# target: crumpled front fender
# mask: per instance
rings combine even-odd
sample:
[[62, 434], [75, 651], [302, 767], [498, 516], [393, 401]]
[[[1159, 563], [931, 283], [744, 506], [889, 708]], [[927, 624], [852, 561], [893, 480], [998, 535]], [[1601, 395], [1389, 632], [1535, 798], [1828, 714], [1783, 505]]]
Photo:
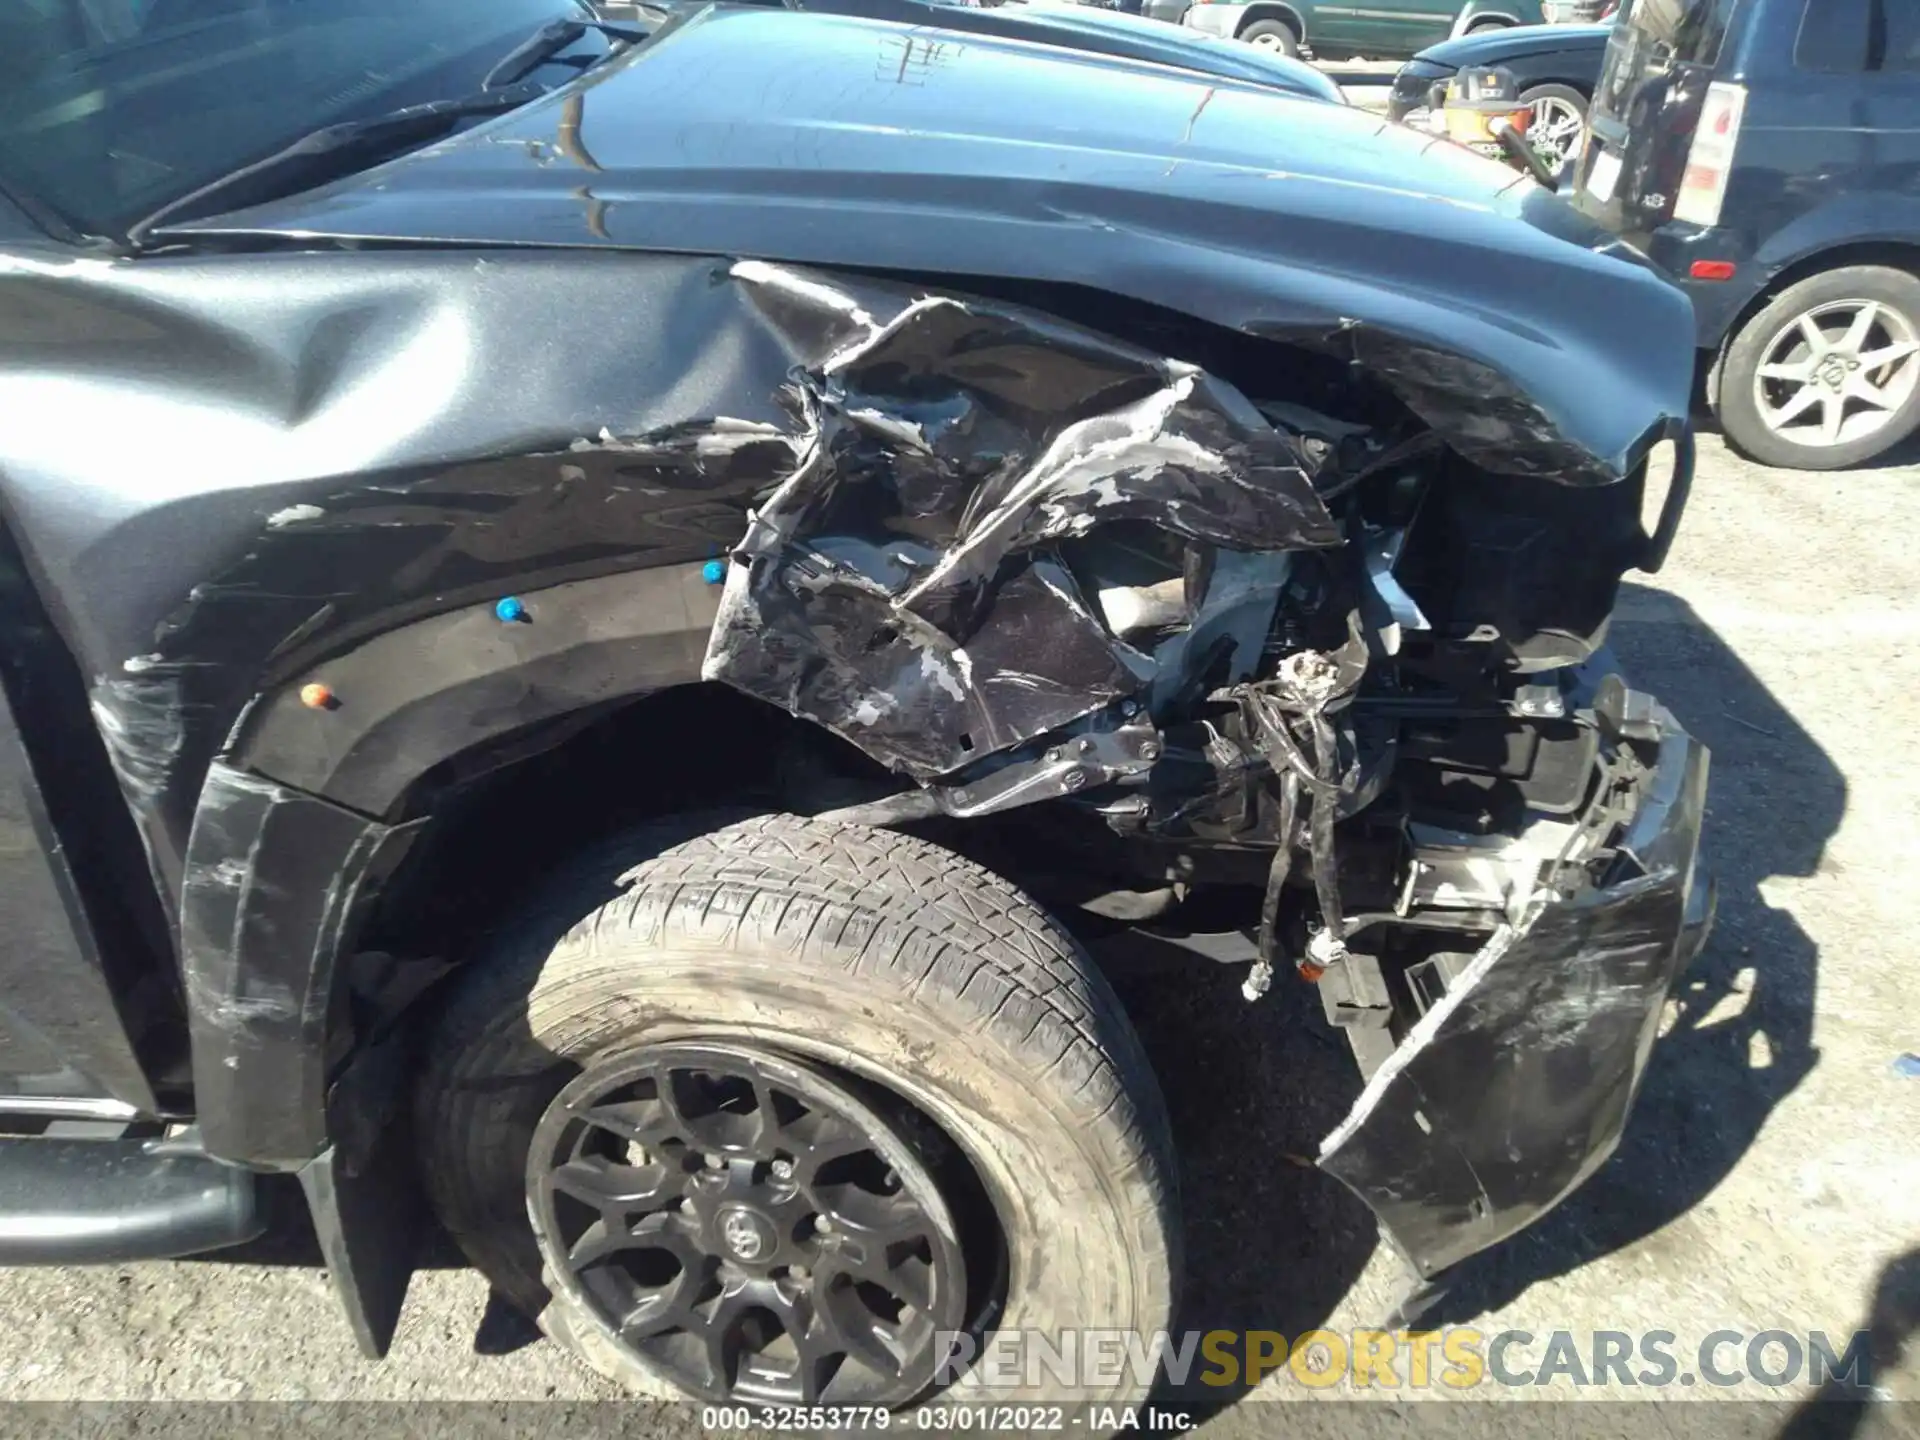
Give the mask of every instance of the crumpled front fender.
[[1522, 1229], [1583, 1183], [1616, 1149], [1654, 1043], [1665, 1001], [1677, 976], [1702, 945], [1712, 920], [1714, 887], [1697, 862], [1709, 754], [1658, 708], [1658, 760], [1621, 842], [1620, 873], [1614, 883], [1540, 908], [1527, 922], [1496, 934], [1372, 1077], [1347, 1119], [1324, 1141], [1319, 1163], [1373, 1208], [1385, 1233], [1423, 1276], [1430, 1276]]

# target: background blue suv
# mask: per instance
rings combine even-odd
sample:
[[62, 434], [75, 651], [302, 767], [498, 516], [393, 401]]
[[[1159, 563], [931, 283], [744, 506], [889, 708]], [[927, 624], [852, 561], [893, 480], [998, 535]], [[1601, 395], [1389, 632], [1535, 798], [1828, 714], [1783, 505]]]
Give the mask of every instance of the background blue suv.
[[1806, 469], [1839, 468], [1871, 459], [1920, 429], [1920, 5], [1911, 0], [1627, 0], [1618, 19], [1591, 112], [1591, 137], [1576, 171], [1577, 204], [1671, 272], [1694, 298], [1711, 402], [1730, 441], [1763, 462]]

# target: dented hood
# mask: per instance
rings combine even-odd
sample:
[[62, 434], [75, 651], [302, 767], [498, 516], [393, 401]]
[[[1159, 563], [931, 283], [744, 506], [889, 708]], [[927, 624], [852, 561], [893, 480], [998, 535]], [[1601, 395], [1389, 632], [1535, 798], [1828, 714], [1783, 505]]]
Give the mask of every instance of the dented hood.
[[801, 12], [707, 9], [666, 26], [647, 43], [545, 99], [400, 160], [302, 196], [161, 231], [155, 239], [219, 236], [440, 244], [586, 246], [758, 258], [946, 277], [1006, 277], [1080, 285], [1150, 301], [1230, 327], [1348, 355], [1381, 375], [1460, 450], [1494, 469], [1600, 483], [1628, 472], [1657, 434], [1686, 414], [1694, 330], [1687, 300], [1551, 195], [1503, 166], [1359, 111], [1138, 62], [1004, 39]]

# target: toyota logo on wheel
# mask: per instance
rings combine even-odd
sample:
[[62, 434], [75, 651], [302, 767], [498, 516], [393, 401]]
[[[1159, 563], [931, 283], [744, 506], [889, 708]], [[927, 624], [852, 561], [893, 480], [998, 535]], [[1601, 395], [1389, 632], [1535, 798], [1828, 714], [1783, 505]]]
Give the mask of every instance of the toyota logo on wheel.
[[721, 1236], [729, 1251], [739, 1260], [749, 1262], [757, 1261], [772, 1249], [772, 1230], [765, 1220], [748, 1210], [735, 1209], [724, 1212], [720, 1218]]

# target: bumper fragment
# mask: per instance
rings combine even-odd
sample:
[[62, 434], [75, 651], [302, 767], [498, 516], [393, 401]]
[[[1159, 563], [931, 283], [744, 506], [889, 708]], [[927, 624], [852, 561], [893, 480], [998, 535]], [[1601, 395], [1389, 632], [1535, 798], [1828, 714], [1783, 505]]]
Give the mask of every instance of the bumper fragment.
[[1383, 1230], [1425, 1278], [1519, 1231], [1556, 1205], [1600, 1166], [1617, 1146], [1655, 1041], [1665, 1000], [1677, 976], [1703, 945], [1712, 920], [1714, 887], [1697, 862], [1709, 756], [1657, 706], [1658, 757], [1620, 841], [1612, 883], [1542, 905], [1527, 921], [1497, 933], [1373, 1076], [1346, 1120], [1324, 1141], [1319, 1163], [1375, 1210]]

